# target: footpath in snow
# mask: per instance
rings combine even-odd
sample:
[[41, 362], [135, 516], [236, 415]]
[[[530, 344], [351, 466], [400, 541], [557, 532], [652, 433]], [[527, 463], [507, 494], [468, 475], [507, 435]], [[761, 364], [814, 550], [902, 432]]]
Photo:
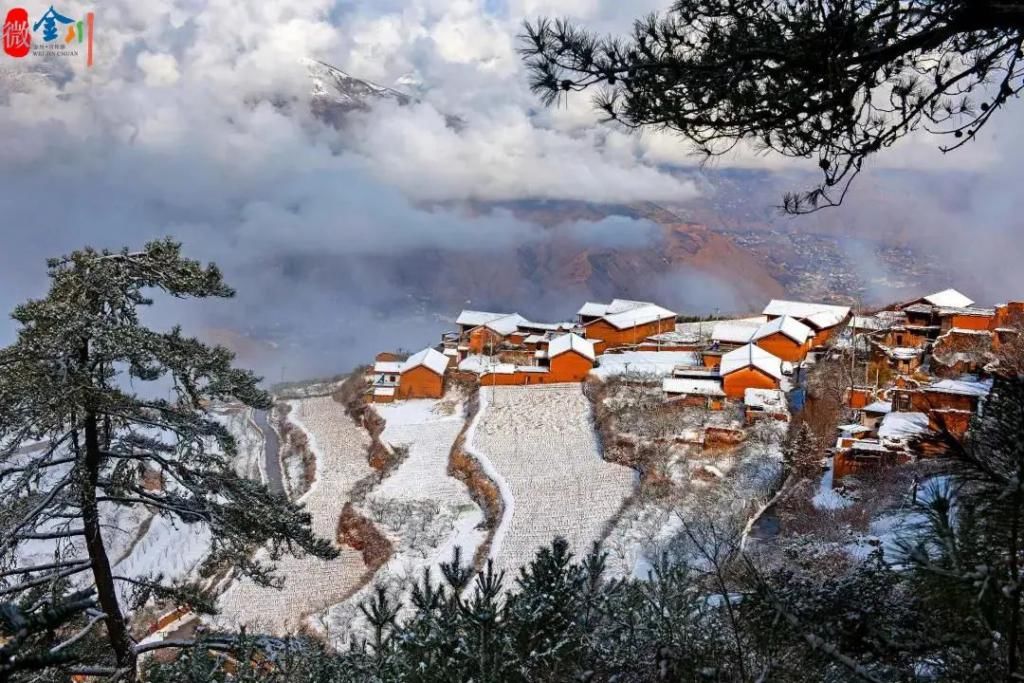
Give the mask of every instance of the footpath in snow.
[[[220, 623], [230, 626], [246, 624], [254, 631], [260, 629], [279, 634], [298, 628], [306, 616], [316, 613], [342, 601], [358, 589], [367, 570], [360, 553], [346, 547], [336, 559], [328, 561], [307, 557], [302, 559], [286, 555], [276, 563], [277, 573], [286, 578], [282, 590], [257, 586], [248, 579], [235, 582], [220, 598]], [[312, 513], [312, 530], [320, 536], [334, 541], [341, 511], [353, 484], [373, 471], [367, 463], [366, 450], [369, 444], [369, 435], [346, 415], [342, 406], [328, 396], [291, 401], [290, 419], [308, 434], [311, 447], [316, 457], [316, 479], [309, 491], [299, 500]]]
[[507, 581], [512, 581], [517, 569], [534, 557], [537, 548], [549, 544], [556, 535], [566, 538], [577, 557], [585, 556], [635, 487], [635, 474], [629, 468], [606, 462], [601, 458], [598, 439], [594, 431], [590, 405], [579, 384], [529, 387], [482, 387], [480, 391], [480, 410], [467, 435], [467, 448], [497, 482], [505, 502], [505, 511], [491, 548], [496, 568], [508, 571]]

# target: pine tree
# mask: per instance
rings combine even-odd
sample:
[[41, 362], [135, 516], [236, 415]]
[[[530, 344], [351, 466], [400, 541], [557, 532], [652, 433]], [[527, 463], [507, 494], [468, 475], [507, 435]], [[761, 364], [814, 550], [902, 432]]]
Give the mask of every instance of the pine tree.
[[[185, 336], [177, 326], [163, 333], [142, 325], [140, 315], [155, 292], [178, 298], [232, 297], [217, 267], [182, 258], [179, 244], [166, 240], [153, 242], [140, 251], [100, 252], [87, 248], [49, 262], [50, 289], [47, 297], [18, 306], [12, 316], [21, 325], [14, 345], [0, 351], [0, 497], [5, 501], [0, 517], [0, 575], [9, 596], [23, 596], [34, 589], [67, 581], [94, 585], [109, 648], [89, 662], [92, 671], [115, 670], [123, 681], [135, 680], [137, 655], [158, 645], [137, 646], [129, 632], [130, 617], [120, 599], [118, 585], [132, 587], [140, 603], [156, 595], [207, 613], [214, 608], [199, 585], [169, 583], [158, 576], [127, 576], [114, 574], [104, 536], [104, 516], [112, 509], [139, 506], [187, 525], [204, 524], [212, 535], [212, 550], [204, 569], [209, 573], [233, 569], [266, 586], [278, 582], [270, 564], [255, 560], [253, 551], [266, 544], [273, 560], [286, 551], [326, 558], [337, 556], [332, 544], [311, 534], [309, 513], [258, 483], [238, 477], [232, 465], [237, 446], [228, 431], [207, 413], [211, 402], [234, 400], [259, 409], [270, 405], [254, 374], [232, 367], [232, 353]], [[55, 560], [26, 567], [20, 552], [25, 543], [52, 541]], [[144, 485], [144, 473], [156, 471], [165, 483], [160, 491]], [[57, 608], [63, 599], [58, 595], [44, 598]]]
[[786, 470], [798, 477], [805, 477], [819, 470], [821, 455], [814, 434], [807, 422], [802, 421], [795, 431], [791, 433], [783, 447], [783, 463]]
[[936, 616], [938, 622], [930, 634], [932, 647], [945, 653], [941, 662], [951, 678], [961, 680], [1019, 680], [1024, 672], [1024, 645], [1022, 601], [1024, 574], [1024, 437], [1024, 379], [1015, 376], [997, 378], [991, 392], [979, 410], [963, 443], [944, 434], [934, 436], [949, 450], [953, 466], [950, 481], [929, 485], [918, 497], [916, 509], [923, 521], [919, 530], [901, 542], [903, 558], [914, 570], [914, 579], [926, 602], [924, 612]]

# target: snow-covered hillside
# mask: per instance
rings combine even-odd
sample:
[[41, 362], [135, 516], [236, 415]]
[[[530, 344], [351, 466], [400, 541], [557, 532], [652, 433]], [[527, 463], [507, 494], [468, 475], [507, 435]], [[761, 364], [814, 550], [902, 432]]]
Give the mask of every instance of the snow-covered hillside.
[[505, 514], [490, 551], [497, 567], [512, 572], [532, 558], [537, 548], [550, 543], [555, 536], [564, 536], [577, 556], [586, 554], [635, 488], [635, 473], [628, 468], [605, 462], [600, 456], [598, 440], [593, 428], [590, 405], [578, 384], [528, 387], [485, 387], [480, 390], [480, 410], [467, 435], [467, 450], [482, 462], [496, 480], [505, 500]]
[[[360, 586], [366, 568], [359, 552], [344, 547], [339, 557], [331, 561], [287, 556], [277, 562], [277, 572], [286, 578], [282, 591], [260, 587], [247, 579], [236, 582], [220, 597], [220, 623], [233, 626], [248, 624], [252, 627], [260, 626], [271, 632], [281, 633], [299, 626], [305, 617], [342, 601]], [[311, 511], [313, 532], [332, 541], [336, 534], [339, 516], [353, 484], [371, 472], [365, 456], [370, 437], [346, 415], [342, 406], [330, 397], [319, 397], [290, 402], [292, 407], [289, 417], [298, 427], [306, 431], [317, 460], [316, 479], [311, 488], [300, 500]]]
[[380, 439], [389, 447], [408, 447], [408, 456], [367, 498], [360, 508], [393, 541], [395, 553], [391, 560], [375, 574], [372, 584], [344, 603], [334, 606], [321, 617], [321, 623], [335, 644], [345, 645], [354, 629], [358, 629], [363, 621], [357, 605], [377, 585], [387, 585], [397, 593], [406, 592], [414, 581], [421, 581], [423, 569], [430, 566], [435, 581], [440, 581], [439, 564], [451, 560], [453, 547], [459, 545], [467, 562], [486, 535], [482, 512], [471, 499], [465, 486], [447, 474], [450, 451], [464, 424], [463, 406], [456, 398], [438, 400], [425, 399], [373, 406], [387, 423]]

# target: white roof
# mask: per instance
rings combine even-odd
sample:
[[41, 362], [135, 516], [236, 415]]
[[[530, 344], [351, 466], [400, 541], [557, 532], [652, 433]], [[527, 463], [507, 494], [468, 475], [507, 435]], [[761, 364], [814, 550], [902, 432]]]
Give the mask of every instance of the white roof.
[[887, 326], [887, 322], [879, 316], [853, 316], [850, 321], [848, 327], [856, 329], [881, 330]]
[[965, 308], [973, 305], [974, 301], [955, 289], [950, 288], [922, 297], [925, 301], [935, 306], [955, 308]]
[[586, 302], [577, 313], [582, 316], [602, 318], [618, 329], [624, 329], [664, 319], [676, 317], [676, 313], [655, 304], [648, 302], [619, 299], [615, 299], [609, 304]]
[[[864, 439], [852, 439], [849, 448], [853, 450], [872, 452], [888, 453], [889, 449], [876, 440]], [[841, 449], [843, 438], [837, 439], [837, 449]]]
[[871, 431], [870, 428], [860, 424], [853, 423], [838, 426], [839, 431], [848, 434], [857, 434]]
[[395, 393], [395, 387], [375, 387], [373, 393], [377, 396], [393, 396]]
[[571, 333], [556, 337], [551, 340], [548, 347], [548, 357], [553, 358], [571, 350], [576, 352], [592, 361], [596, 358], [593, 342]]
[[809, 323], [821, 329], [838, 325], [850, 312], [850, 307], [824, 304], [772, 299], [763, 311], [763, 315], [778, 316], [790, 316]]
[[754, 367], [779, 380], [783, 379], [782, 360], [762, 348], [748, 344], [723, 355], [720, 362], [720, 371], [723, 376], [747, 367]]
[[485, 323], [484, 326], [503, 336], [511, 334], [517, 331], [520, 325], [529, 322], [524, 318], [516, 313], [491, 320]]
[[911, 360], [920, 356], [923, 352], [922, 350], [912, 347], [883, 347], [891, 359], [898, 360]]
[[404, 373], [421, 366], [425, 367], [439, 375], [444, 375], [449, 363], [448, 357], [432, 348], [426, 348], [408, 358], [401, 366], [401, 372]]
[[719, 342], [746, 344], [750, 342], [754, 334], [762, 325], [761, 323], [754, 323], [747, 321], [722, 321], [715, 324], [712, 333], [712, 339]]
[[643, 306], [619, 313], [605, 315], [604, 320], [618, 329], [625, 329], [665, 319], [674, 319], [677, 315], [668, 309], [652, 304]]
[[752, 337], [753, 340], [758, 340], [777, 333], [781, 333], [799, 344], [805, 343], [807, 339], [813, 336], [813, 332], [811, 328], [794, 318], [787, 316], [783, 316], [764, 324], [757, 328]]
[[374, 364], [373, 371], [377, 373], [400, 373], [404, 362], [379, 361]]
[[718, 380], [708, 379], [670, 378], [664, 378], [662, 388], [665, 393], [721, 397], [725, 395]]
[[498, 313], [468, 310], [463, 310], [456, 320], [456, 324], [460, 325], [476, 327], [501, 318], [506, 317], [510, 314], [504, 313]]
[[884, 417], [878, 429], [878, 435], [880, 439], [904, 439], [928, 432], [930, 421], [926, 414], [918, 412], [891, 412]]
[[787, 402], [785, 395], [782, 391], [756, 388], [746, 388], [744, 394], [744, 403], [747, 407], [758, 408], [764, 410], [772, 410], [788, 412]]
[[587, 302], [577, 311], [577, 315], [589, 317], [600, 317], [606, 314], [609, 306], [608, 304], [604, 304], [592, 302]]
[[950, 393], [981, 397], [987, 396], [990, 392], [993, 384], [991, 380], [951, 379], [944, 379], [925, 387], [925, 390], [938, 391], [946, 393]]
[[861, 409], [865, 412], [880, 413], [887, 413], [891, 412], [891, 402], [887, 401], [876, 401], [867, 405]]

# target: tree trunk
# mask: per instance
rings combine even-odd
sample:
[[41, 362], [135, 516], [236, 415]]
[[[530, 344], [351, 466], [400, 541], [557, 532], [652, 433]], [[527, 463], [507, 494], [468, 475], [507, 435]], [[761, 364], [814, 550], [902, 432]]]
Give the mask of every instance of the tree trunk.
[[[111, 567], [102, 536], [96, 494], [101, 459], [97, 417], [93, 411], [87, 411], [85, 418], [85, 478], [81, 493], [81, 511], [86, 543], [99, 604], [105, 615], [105, 623], [110, 643], [115, 655], [118, 668], [125, 671], [122, 680], [132, 683], [136, 680], [136, 658], [133, 642], [128, 631], [125, 619], [120, 609]], [[88, 349], [82, 350], [83, 368], [88, 366]]]

